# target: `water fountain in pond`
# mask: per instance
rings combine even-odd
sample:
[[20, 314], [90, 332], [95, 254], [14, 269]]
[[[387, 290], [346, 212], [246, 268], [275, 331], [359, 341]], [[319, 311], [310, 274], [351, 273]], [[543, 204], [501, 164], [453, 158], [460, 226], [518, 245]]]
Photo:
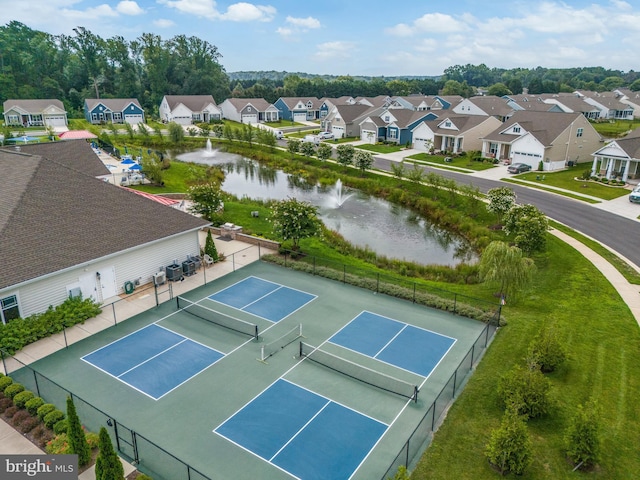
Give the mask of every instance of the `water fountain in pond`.
[[347, 195], [343, 194], [342, 182], [338, 178], [335, 185], [333, 195], [333, 199], [335, 202], [337, 208], [342, 207], [345, 202], [353, 195], [348, 193]]
[[209, 138], [207, 138], [206, 143], [204, 155], [207, 157], [211, 157], [215, 156], [215, 152], [212, 148], [212, 146], [211, 142]]

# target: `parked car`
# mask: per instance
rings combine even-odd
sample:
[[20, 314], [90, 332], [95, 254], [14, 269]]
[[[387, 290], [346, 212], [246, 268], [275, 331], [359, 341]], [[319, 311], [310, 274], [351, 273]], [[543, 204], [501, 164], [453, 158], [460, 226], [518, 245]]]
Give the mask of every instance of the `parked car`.
[[328, 139], [332, 139], [334, 138], [334, 134], [331, 132], [322, 132], [319, 135], [318, 134], [319, 138], [324, 140]]
[[302, 142], [309, 142], [314, 144], [317, 145], [320, 143], [320, 137], [316, 135], [306, 135], [306, 136], [302, 138]]
[[633, 190], [629, 196], [629, 201], [633, 203], [640, 203], [640, 185], [639, 185], [633, 188]]
[[275, 129], [274, 134], [276, 138], [276, 139], [280, 140], [284, 138], [284, 133], [280, 130], [276, 130]]
[[507, 168], [507, 172], [515, 174], [519, 173], [523, 173], [531, 170], [531, 166], [523, 163], [516, 163], [511, 165]]

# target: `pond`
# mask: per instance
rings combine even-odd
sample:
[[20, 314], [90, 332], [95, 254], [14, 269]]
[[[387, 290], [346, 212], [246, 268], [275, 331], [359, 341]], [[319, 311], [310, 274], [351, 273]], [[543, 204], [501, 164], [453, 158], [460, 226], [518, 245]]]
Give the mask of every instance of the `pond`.
[[465, 240], [431, 223], [408, 209], [357, 191], [343, 189], [340, 181], [329, 187], [309, 183], [302, 177], [287, 174], [279, 170], [264, 166], [255, 161], [241, 156], [208, 149], [176, 155], [178, 160], [218, 166], [225, 172], [226, 177], [222, 186], [223, 190], [240, 198], [245, 197], [262, 200], [294, 198], [308, 202], [318, 207], [319, 216], [327, 227], [339, 233], [352, 244], [390, 258], [404, 260], [426, 265], [431, 264], [453, 266], [463, 262], [470, 263], [477, 261], [476, 255]]

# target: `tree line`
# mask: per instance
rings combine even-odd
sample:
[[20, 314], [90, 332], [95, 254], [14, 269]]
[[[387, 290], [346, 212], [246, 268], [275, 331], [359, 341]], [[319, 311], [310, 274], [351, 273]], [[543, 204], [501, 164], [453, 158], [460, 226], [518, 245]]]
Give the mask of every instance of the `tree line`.
[[455, 95], [470, 97], [480, 88], [487, 88], [490, 94], [521, 93], [525, 87], [531, 94], [567, 92], [578, 90], [608, 91], [621, 86], [635, 91], [640, 90], [640, 72], [614, 70], [597, 67], [550, 69], [541, 67], [508, 69], [490, 68], [483, 64], [450, 66], [438, 77], [363, 77], [297, 74], [282, 72], [245, 72], [229, 75], [220, 62], [222, 57], [216, 46], [197, 37], [181, 35], [166, 39], [151, 33], [144, 33], [132, 41], [118, 35], [105, 39], [83, 27], [74, 28], [71, 35], [55, 35], [32, 29], [16, 20], [0, 27], [0, 102], [12, 98], [54, 98], [62, 100], [71, 116], [80, 118], [85, 98], [137, 98], [148, 113], [154, 116], [164, 95], [184, 95], [211, 94], [218, 103], [229, 97], [262, 98], [272, 103], [281, 97], [324, 97], [357, 96]]

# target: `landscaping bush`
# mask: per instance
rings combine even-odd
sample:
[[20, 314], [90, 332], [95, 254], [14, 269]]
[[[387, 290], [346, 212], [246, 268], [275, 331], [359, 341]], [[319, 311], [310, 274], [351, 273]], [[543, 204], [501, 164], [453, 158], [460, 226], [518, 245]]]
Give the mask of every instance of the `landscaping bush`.
[[4, 413], [6, 409], [12, 406], [13, 406], [13, 400], [5, 397], [0, 399], [0, 413]]
[[509, 473], [513, 473], [517, 475], [522, 475], [524, 471], [532, 462], [532, 444], [525, 421], [512, 410], [506, 412], [501, 423], [500, 427], [492, 432], [490, 441], [487, 446], [485, 453], [491, 465], [495, 468], [503, 475]]
[[554, 327], [544, 326], [539, 332], [533, 340], [530, 345], [528, 353], [528, 360], [530, 364], [535, 365], [543, 372], [548, 373], [553, 371], [566, 360], [566, 355], [565, 348], [558, 335]]
[[18, 383], [13, 383], [4, 389], [3, 393], [4, 393], [5, 397], [13, 399], [17, 394], [24, 391], [25, 387], [22, 385]]
[[65, 418], [65, 414], [61, 411], [56, 409], [46, 415], [43, 419], [45, 426], [52, 429], [56, 423]]
[[37, 412], [40, 406], [41, 407], [45, 403], [43, 399], [40, 397], [35, 397], [30, 400], [26, 402], [25, 407], [30, 414], [33, 415], [37, 415]]
[[62, 433], [57, 435], [52, 439], [47, 442], [45, 449], [47, 453], [56, 455], [57, 454], [67, 454], [71, 453], [66, 433]]
[[63, 419], [59, 421], [54, 425], [53, 430], [56, 435], [67, 432], [68, 424], [68, 423], [67, 419]]
[[4, 376], [0, 377], [0, 391], [3, 392], [5, 388], [12, 384], [13, 383], [13, 379], [11, 377], [7, 376]]
[[550, 395], [551, 383], [538, 369], [530, 369], [517, 366], [502, 376], [498, 385], [498, 394], [501, 401], [507, 409], [513, 408], [518, 415], [522, 415], [526, 418], [535, 418], [547, 413], [551, 407], [551, 399]]
[[149, 476], [145, 474], [138, 474], [135, 478], [135, 480], [153, 480], [152, 477]]
[[26, 419], [30, 417], [30, 415], [26, 410], [22, 410], [18, 409], [15, 413], [12, 418], [12, 424], [17, 427], [19, 425]]
[[600, 427], [598, 418], [600, 414], [598, 405], [593, 401], [588, 403], [585, 407], [578, 405], [576, 413], [572, 418], [568, 427], [565, 433], [566, 454], [575, 466], [579, 465], [583, 469], [587, 469], [595, 465], [599, 459], [600, 451]]
[[[40, 425], [42, 425], [38, 418], [30, 415], [24, 419], [19, 426], [17, 424], [16, 427], [21, 433], [26, 433], [30, 432], [34, 429]], [[22, 410], [25, 412], [27, 411]]]
[[56, 409], [55, 405], [47, 403], [40, 406], [37, 410], [37, 415], [41, 421], [44, 421], [44, 417], [48, 414]]
[[13, 396], [13, 401], [16, 406], [21, 409], [25, 408], [27, 402], [35, 397], [34, 393], [30, 391], [25, 390]]
[[52, 439], [54, 435], [52, 431], [43, 424], [39, 423], [31, 432], [31, 436], [40, 448], [44, 448], [47, 443]]
[[11, 418], [20, 410], [14, 405], [13, 405], [9, 407], [4, 411], [4, 413], [5, 417], [10, 419]]

